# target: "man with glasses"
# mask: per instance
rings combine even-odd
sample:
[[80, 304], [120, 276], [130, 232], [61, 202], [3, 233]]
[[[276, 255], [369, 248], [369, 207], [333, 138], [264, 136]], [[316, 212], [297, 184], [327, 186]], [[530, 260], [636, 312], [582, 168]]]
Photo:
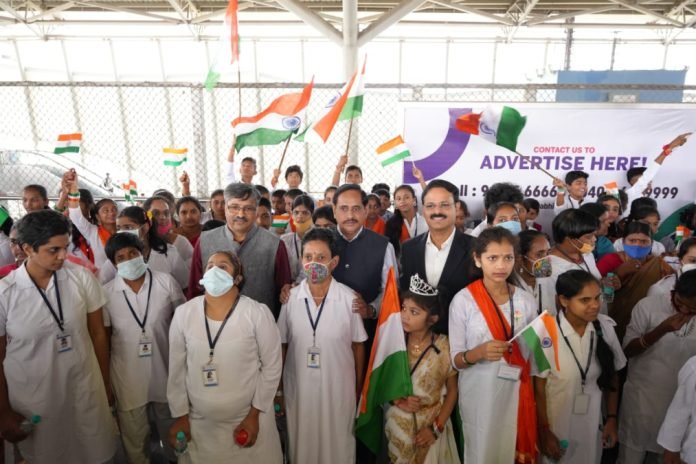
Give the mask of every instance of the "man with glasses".
[[456, 229], [455, 225], [456, 211], [456, 204], [459, 198], [457, 187], [448, 181], [435, 179], [426, 186], [422, 194], [423, 215], [428, 226], [429, 232], [415, 237], [402, 244], [400, 284], [402, 288], [408, 288], [411, 277], [416, 274], [426, 278], [429, 285], [436, 287], [442, 296], [441, 304], [445, 310], [435, 327], [444, 333], [448, 332], [448, 310], [451, 300], [456, 293], [468, 285], [472, 281], [471, 272], [471, 251], [473, 244], [472, 238]]
[[211, 255], [220, 250], [231, 250], [240, 257], [245, 273], [245, 282], [241, 290], [241, 294], [267, 305], [277, 318], [279, 310], [278, 296], [284, 285], [292, 282], [287, 251], [284, 245], [276, 235], [257, 226], [257, 211], [260, 195], [253, 186], [240, 183], [235, 183], [227, 186], [224, 190], [226, 226], [203, 232], [194, 250], [187, 298], [190, 299], [203, 293], [199, 281], [203, 275], [203, 267]]

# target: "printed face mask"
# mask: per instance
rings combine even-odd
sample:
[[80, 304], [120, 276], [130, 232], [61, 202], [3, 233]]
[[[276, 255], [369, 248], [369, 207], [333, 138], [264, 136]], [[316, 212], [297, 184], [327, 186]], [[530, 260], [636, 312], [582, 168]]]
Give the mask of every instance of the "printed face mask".
[[211, 296], [218, 297], [228, 292], [234, 285], [234, 278], [224, 270], [216, 266], [206, 271], [203, 277], [199, 282]]
[[552, 272], [552, 266], [551, 261], [549, 255], [536, 260], [532, 260], [525, 256], [525, 258], [531, 262], [531, 266], [532, 272], [535, 278], [543, 278], [551, 276]]
[[322, 263], [312, 261], [314, 262], [305, 263], [304, 268], [304, 272], [308, 279], [311, 283], [316, 284], [320, 283], [324, 281], [328, 278], [329, 274], [329, 270], [327, 266]]
[[117, 271], [118, 275], [127, 280], [135, 280], [141, 277], [145, 273], [147, 269], [147, 265], [144, 261], [143, 256], [139, 256], [130, 260], [122, 262], [117, 265]]

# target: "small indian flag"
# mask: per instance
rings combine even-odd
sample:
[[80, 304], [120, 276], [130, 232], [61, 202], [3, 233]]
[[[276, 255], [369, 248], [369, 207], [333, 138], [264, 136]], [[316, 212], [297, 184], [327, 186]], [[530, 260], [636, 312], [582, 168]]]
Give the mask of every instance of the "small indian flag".
[[132, 202], [134, 197], [138, 195], [137, 189], [137, 185], [135, 181], [131, 179], [128, 183], [122, 184], [122, 188], [124, 192], [125, 199]]
[[606, 194], [609, 195], [619, 198], [619, 188], [617, 182], [609, 182], [604, 185]]
[[517, 109], [506, 106], [500, 107], [491, 107], [486, 109], [481, 113], [468, 113], [463, 115], [458, 118], [455, 124], [458, 129], [473, 135], [478, 135], [490, 142], [506, 148], [511, 151], [516, 151], [516, 146], [520, 135], [526, 123], [526, 117], [522, 116]]
[[382, 166], [387, 166], [405, 158], [411, 155], [402, 137], [400, 135], [379, 146], [376, 150], [381, 162]]
[[552, 316], [545, 310], [527, 326], [523, 329], [512, 339], [517, 341], [523, 353], [528, 354], [531, 362], [536, 366], [535, 372], [541, 373], [551, 369], [553, 364], [556, 370], [559, 370], [558, 351], [558, 334], [556, 322]]
[[56, 147], [54, 150], [54, 154], [72, 153], [79, 153], [82, 139], [82, 133], [73, 133], [71, 134], [63, 134], [59, 135]]
[[180, 166], [187, 161], [187, 156], [188, 148], [163, 148], [164, 160], [164, 165], [167, 166], [176, 167]]
[[275, 228], [280, 228], [282, 229], [287, 228], [288, 224], [290, 220], [290, 215], [286, 213], [287, 214], [279, 215], [274, 215], [272, 221], [272, 227]]

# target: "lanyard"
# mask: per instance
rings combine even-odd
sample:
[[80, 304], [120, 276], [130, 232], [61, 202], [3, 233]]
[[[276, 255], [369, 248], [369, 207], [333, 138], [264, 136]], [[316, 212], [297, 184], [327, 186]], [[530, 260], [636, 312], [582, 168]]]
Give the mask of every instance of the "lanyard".
[[58, 312], [57, 314], [44, 292], [38, 285], [28, 272], [27, 272], [32, 282], [35, 286], [52, 315], [62, 333], [64, 330], [64, 319], [61, 299], [59, 291], [57, 276], [55, 272], [53, 273], [54, 285], [58, 307]]
[[125, 290], [123, 290], [123, 295], [129, 309], [139, 327], [141, 328], [142, 334], [145, 334], [145, 326], [149, 312], [149, 308], [151, 293], [153, 282], [153, 277], [150, 269], [148, 269], [149, 277], [150, 278], [149, 283], [147, 299], [145, 314], [143, 320], [141, 322], [132, 306], [127, 297]]
[[240, 298], [240, 295], [238, 295], [231, 307], [227, 313], [223, 321], [214, 338], [212, 338], [207, 316], [207, 302], [204, 298], [204, 319], [206, 330], [209, 347], [209, 357], [210, 355], [209, 364], [213, 362], [214, 350], [221, 333], [234, 310], [235, 310]]
[[307, 298], [304, 299], [307, 313], [313, 332], [313, 347], [316, 347], [316, 330], [323, 311], [324, 305], [326, 301], [328, 294], [328, 289], [327, 292], [323, 299], [321, 304], [319, 308], [318, 314], [316, 320], [312, 318]]
[[561, 325], [560, 318], [560, 311], [556, 317], [558, 326], [569, 349], [572, 355], [579, 370], [581, 377], [581, 382], [583, 393], [586, 382], [587, 375], [589, 371], [590, 366], [594, 349], [594, 339], [595, 333], [593, 330], [591, 333], [590, 349], [589, 351], [585, 369], [584, 371], [567, 337], [564, 333]]
[[583, 266], [579, 263], [577, 263], [566, 253], [559, 247], [557, 245], [556, 250], [557, 250], [567, 258], [567, 260], [574, 264], [579, 268], [582, 270], [586, 270], [588, 273], [593, 274], [590, 270], [589, 266], [585, 260], [583, 255], [581, 253], [582, 264], [585, 266]]
[[501, 310], [495, 301], [490, 294], [486, 288], [487, 293], [494, 305], [496, 310], [496, 314], [498, 317], [505, 335], [505, 341], [509, 341], [514, 336], [515, 332], [514, 304], [512, 295], [508, 283], [506, 286], [508, 291], [510, 307], [510, 321], [511, 333], [508, 333]]
[[542, 312], [542, 295], [541, 284], [538, 284], [537, 289], [538, 287], [538, 310], [537, 314], [540, 315]]
[[294, 237], [293, 236], [293, 241], [296, 253], [296, 256], [299, 261], [300, 259], [300, 255], [297, 243], [297, 239], [298, 237], [296, 233]]

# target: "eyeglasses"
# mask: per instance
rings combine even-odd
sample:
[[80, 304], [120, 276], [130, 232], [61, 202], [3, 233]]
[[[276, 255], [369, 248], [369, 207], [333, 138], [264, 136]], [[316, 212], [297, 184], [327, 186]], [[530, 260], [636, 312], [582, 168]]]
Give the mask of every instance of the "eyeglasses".
[[242, 211], [244, 215], [245, 214], [251, 214], [255, 212], [257, 208], [256, 206], [243, 206], [243, 207], [239, 205], [228, 205], [227, 207], [227, 211], [231, 213], [236, 214]]
[[437, 209], [435, 208], [444, 209], [442, 210], [450, 209], [453, 205], [452, 203], [448, 202], [442, 202], [438, 203], [428, 203], [424, 204], [424, 205], [425, 210], [431, 211]]

